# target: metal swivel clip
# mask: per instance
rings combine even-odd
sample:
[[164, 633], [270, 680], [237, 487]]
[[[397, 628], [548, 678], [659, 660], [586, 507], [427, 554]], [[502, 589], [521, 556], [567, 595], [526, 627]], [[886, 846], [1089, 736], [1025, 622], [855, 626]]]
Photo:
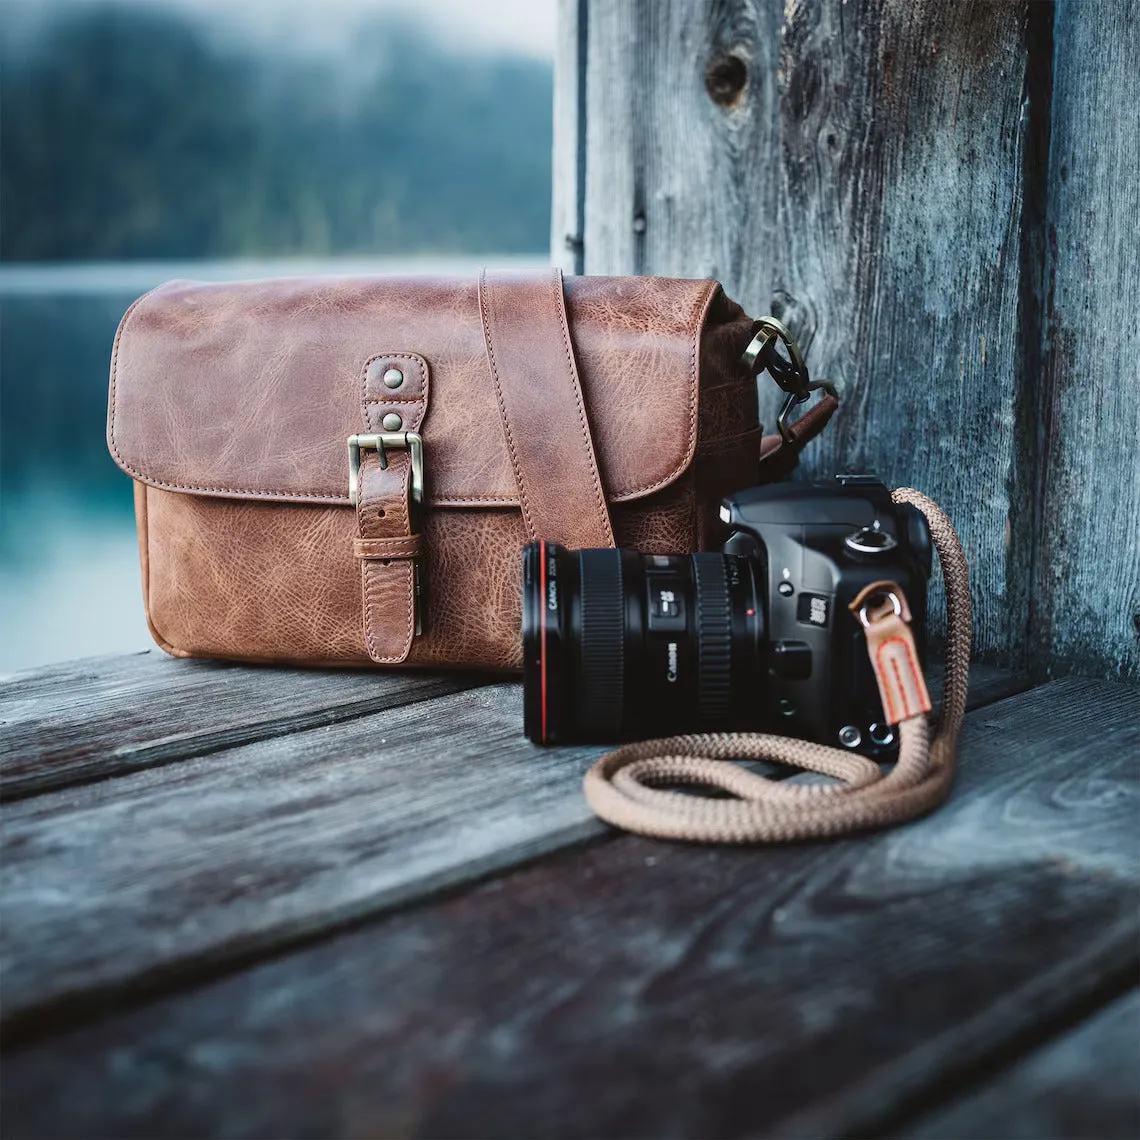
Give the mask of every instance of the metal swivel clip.
[[[812, 392], [822, 390], [837, 399], [836, 389], [829, 380], [812, 382], [805, 360], [795, 339], [784, 325], [774, 317], [766, 316], [757, 320], [753, 327], [753, 336], [742, 356], [742, 362], [754, 376], [766, 370], [775, 382], [787, 395], [777, 416], [777, 429], [786, 443], [795, 442], [787, 419], [792, 408], [807, 401]], [[782, 344], [784, 352], [779, 351]]]

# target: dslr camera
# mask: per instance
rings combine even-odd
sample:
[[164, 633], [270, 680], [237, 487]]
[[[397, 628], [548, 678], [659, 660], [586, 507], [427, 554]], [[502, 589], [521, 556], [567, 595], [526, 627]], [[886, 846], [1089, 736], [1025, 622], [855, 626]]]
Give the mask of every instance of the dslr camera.
[[913, 506], [894, 504], [886, 487], [872, 475], [839, 475], [831, 482], [781, 483], [745, 490], [722, 501], [723, 546], [717, 551], [663, 557], [620, 549], [571, 550], [543, 541], [526, 546], [523, 563], [523, 629], [525, 732], [536, 743], [627, 740], [691, 732], [770, 731], [881, 756], [897, 750], [896, 736], [884, 717], [861, 626], [847, 606], [868, 584], [885, 579], [899, 583], [910, 603], [914, 638], [925, 666], [925, 629], [932, 546], [926, 520]]

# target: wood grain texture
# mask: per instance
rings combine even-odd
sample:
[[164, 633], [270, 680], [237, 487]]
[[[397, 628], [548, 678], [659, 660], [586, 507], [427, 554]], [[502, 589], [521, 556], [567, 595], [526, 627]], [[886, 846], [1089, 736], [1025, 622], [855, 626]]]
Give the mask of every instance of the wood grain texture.
[[[967, 708], [973, 710], [1023, 692], [1031, 687], [1027, 674], [1007, 670], [982, 663], [975, 663], [970, 666]], [[928, 685], [935, 707], [940, 707], [945, 671], [940, 663], [931, 663], [927, 677]]]
[[586, 49], [585, 23], [588, 17], [588, 0], [558, 0], [553, 121], [553, 194], [551, 228], [551, 261], [567, 274], [582, 274], [582, 235], [585, 176], [584, 142], [580, 128], [584, 112], [585, 85], [583, 81]]
[[0, 798], [15, 799], [65, 786], [120, 775], [247, 742], [325, 725], [487, 682], [474, 674], [376, 671], [273, 669], [174, 659], [154, 650], [138, 654], [82, 660], [40, 669], [0, 680]]
[[1038, 1050], [989, 1083], [982, 1090], [934, 1116], [908, 1128], [906, 1135], [917, 1140], [960, 1140], [964, 1137], [1000, 1137], [1004, 1140], [1069, 1140], [1133, 1140], [1140, 1135], [1140, 993], [1136, 990], [1114, 1002], [1069, 1033]]
[[[1021, 314], [1022, 169], [1028, 116], [1027, 5], [1016, 3], [780, 2], [773, 0], [590, 1], [586, 77], [585, 271], [717, 277], [751, 313], [774, 312], [798, 331], [815, 373], [841, 383], [844, 406], [827, 432], [805, 455], [805, 472], [875, 469], [889, 484], [917, 486], [942, 503], [961, 530], [970, 555], [980, 651], [1015, 664], [1024, 654], [1032, 521], [1032, 478], [1023, 466]], [[774, 423], [775, 387], [765, 384], [765, 421]]]
[[604, 831], [580, 796], [581, 775], [600, 749], [542, 750], [521, 735], [521, 692], [516, 684], [499, 684], [275, 739], [10, 804], [4, 808], [0, 868], [3, 914], [0, 942], [5, 968], [2, 1018], [9, 1029], [37, 1005], [148, 987], [324, 929]]
[[1140, 675], [1140, 328], [1135, 311], [1140, 292], [1140, 262], [1135, 231], [1140, 205], [1140, 5], [1134, 1], [1090, 4], [1061, 0], [1056, 7], [1052, 132], [1049, 164], [1043, 381], [1039, 390], [1042, 464], [1031, 634], [1040, 674], [1072, 670], [1134, 678]]
[[[873, 1133], [917, 1104], [935, 1104], [945, 1081], [966, 1071], [992, 1073], [993, 1058], [1044, 1031], [1099, 986], [1135, 980], [1137, 933], [1137, 728], [1120, 687], [1070, 678], [972, 713], [967, 719], [960, 780], [948, 805], [922, 822], [872, 837], [761, 850], [704, 849], [625, 838], [562, 855], [460, 894], [6, 1056], [2, 1108], [10, 1136], [216, 1136], [648, 1136], [833, 1135]], [[448, 700], [485, 700], [489, 691]]]
[[[121, 778], [24, 800], [5, 809], [0, 847], [0, 944], [5, 970], [3, 1016], [8, 1036], [42, 1010], [89, 1006], [123, 991], [155, 989], [407, 901], [426, 893], [605, 832], [580, 795], [581, 774], [601, 749], [535, 749], [521, 735], [521, 685], [509, 683], [402, 707], [335, 726], [280, 737]], [[972, 707], [1025, 688], [1027, 679], [982, 666], [972, 673]], [[941, 676], [932, 670], [931, 687], [937, 701]]]

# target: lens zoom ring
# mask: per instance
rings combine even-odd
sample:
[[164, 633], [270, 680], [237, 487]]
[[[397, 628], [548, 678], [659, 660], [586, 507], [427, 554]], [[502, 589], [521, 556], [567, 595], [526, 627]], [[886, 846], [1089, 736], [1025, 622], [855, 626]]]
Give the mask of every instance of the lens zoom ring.
[[723, 729], [728, 719], [731, 700], [731, 609], [724, 555], [709, 553], [692, 555], [692, 561], [696, 594], [696, 623], [698, 658], [698, 713], [701, 727]]
[[581, 648], [582, 682], [581, 725], [589, 734], [612, 738], [620, 735], [624, 702], [624, 666], [623, 655], [625, 631], [624, 599], [620, 552], [616, 550], [581, 550], [579, 556], [581, 611]]

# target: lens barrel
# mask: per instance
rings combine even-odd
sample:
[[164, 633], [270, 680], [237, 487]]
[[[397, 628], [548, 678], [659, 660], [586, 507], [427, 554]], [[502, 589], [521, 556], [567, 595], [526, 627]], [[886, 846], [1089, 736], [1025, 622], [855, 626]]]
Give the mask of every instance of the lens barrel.
[[535, 742], [603, 741], [698, 730], [711, 731], [745, 727], [758, 721], [756, 688], [761, 676], [760, 655], [765, 642], [765, 609], [753, 559], [713, 552], [669, 557], [614, 549], [574, 551], [543, 541], [525, 547], [523, 562], [524, 731]]

